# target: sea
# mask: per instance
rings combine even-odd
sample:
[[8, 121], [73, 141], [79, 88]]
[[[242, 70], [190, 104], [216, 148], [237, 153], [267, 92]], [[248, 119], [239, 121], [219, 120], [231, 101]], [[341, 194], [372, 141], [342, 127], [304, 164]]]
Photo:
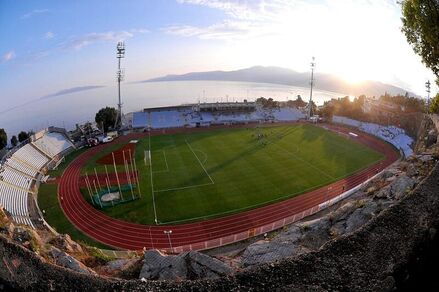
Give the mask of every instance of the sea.
[[[279, 101], [294, 100], [299, 94], [306, 102], [309, 98], [310, 90], [306, 88], [264, 83], [220, 81], [170, 81], [166, 82], [122, 83], [121, 91], [124, 113], [139, 111], [145, 108], [179, 105], [201, 102], [212, 102], [253, 101], [259, 97], [272, 98]], [[41, 99], [37, 99], [32, 102], [1, 113], [0, 118], [0, 127], [5, 129], [9, 138], [23, 130], [36, 132], [49, 126], [63, 127], [69, 130], [73, 129], [76, 123], [83, 123], [87, 121], [94, 121], [95, 114], [100, 108], [108, 106], [117, 107], [117, 84], [109, 86]], [[314, 89], [313, 94], [313, 100], [318, 105], [323, 104], [324, 101], [345, 96], [345, 94], [324, 91]]]

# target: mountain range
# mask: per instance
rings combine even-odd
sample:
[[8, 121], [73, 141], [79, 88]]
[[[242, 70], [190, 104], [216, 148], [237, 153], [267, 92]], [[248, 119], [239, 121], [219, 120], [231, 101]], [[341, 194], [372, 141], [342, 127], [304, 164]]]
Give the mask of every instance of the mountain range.
[[[254, 67], [231, 71], [219, 71], [195, 72], [179, 75], [168, 75], [161, 77], [140, 81], [139, 82], [183, 81], [200, 81], [204, 80], [213, 81], [231, 81], [248, 82], [269, 83], [293, 86], [302, 87], [309, 87], [310, 79], [310, 72], [299, 72], [289, 69], [278, 67], [272, 67], [256, 66]], [[346, 81], [341, 78], [331, 74], [323, 73], [315, 73], [315, 89], [356, 96], [363, 94], [370, 96], [379, 96], [387, 92], [392, 95], [401, 94], [406, 94], [407, 90], [396, 86], [376, 81], [365, 81], [353, 84]], [[416, 96], [412, 93], [408, 92], [409, 95]]]

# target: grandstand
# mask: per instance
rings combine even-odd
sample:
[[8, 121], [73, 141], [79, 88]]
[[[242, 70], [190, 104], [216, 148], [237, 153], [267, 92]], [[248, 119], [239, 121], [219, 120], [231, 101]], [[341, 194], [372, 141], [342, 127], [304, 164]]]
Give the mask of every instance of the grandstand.
[[12, 218], [16, 223], [28, 225], [34, 227], [29, 210], [28, 202], [35, 193], [34, 189], [35, 183], [39, 181], [47, 170], [58, 162], [64, 154], [74, 149], [74, 145], [68, 138], [64, 129], [50, 128], [35, 134], [28, 140], [18, 146], [7, 153], [0, 163], [0, 204], [5, 210], [9, 212]]
[[406, 157], [407, 157], [413, 154], [412, 145], [414, 141], [411, 137], [406, 134], [405, 130], [394, 126], [384, 126], [372, 123], [363, 122], [348, 118], [339, 116], [333, 116], [333, 122], [342, 124], [358, 128], [364, 132], [371, 134], [380, 138], [390, 143], [398, 149], [402, 151]]
[[146, 128], [158, 129], [182, 127], [186, 126], [189, 127], [219, 125], [266, 122], [279, 121], [297, 121], [306, 118], [306, 115], [300, 110], [296, 108], [283, 107], [279, 108], [264, 108], [253, 102], [245, 102], [237, 103], [208, 103], [156, 108], [149, 108], [139, 112], [134, 112], [131, 125], [133, 129]]

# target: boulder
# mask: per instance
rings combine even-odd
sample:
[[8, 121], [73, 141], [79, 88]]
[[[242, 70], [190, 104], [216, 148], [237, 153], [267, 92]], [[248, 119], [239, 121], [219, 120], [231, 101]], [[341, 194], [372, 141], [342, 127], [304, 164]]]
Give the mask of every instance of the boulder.
[[354, 201], [348, 201], [340, 207], [329, 214], [329, 217], [332, 222], [335, 222], [346, 219], [348, 215], [352, 213], [356, 208], [356, 205]]
[[304, 247], [313, 250], [317, 250], [330, 239], [330, 235], [329, 231], [330, 227], [330, 221], [328, 217], [324, 217], [313, 220], [305, 222], [297, 225], [302, 227], [303, 235], [299, 243]]
[[72, 270], [81, 273], [91, 275], [95, 275], [96, 273], [77, 260], [73, 257], [57, 248], [53, 246], [52, 245], [48, 251], [49, 255], [54, 259], [55, 264]]
[[411, 178], [406, 175], [405, 175], [398, 177], [390, 186], [390, 191], [391, 195], [397, 199], [401, 198], [404, 195], [415, 186], [415, 180]]
[[357, 229], [362, 226], [370, 220], [376, 214], [378, 210], [378, 206], [376, 202], [372, 200], [365, 200], [363, 206], [357, 209], [347, 218], [346, 223], [346, 233], [349, 233], [356, 230]]
[[409, 164], [406, 171], [406, 175], [409, 177], [413, 177], [418, 175], [419, 173], [417, 169], [414, 164]]
[[189, 279], [191, 280], [205, 278], [217, 278], [231, 273], [232, 269], [221, 261], [204, 254], [195, 251], [187, 252], [177, 255], [171, 255], [167, 256], [162, 254], [156, 250], [148, 250], [144, 256], [144, 263], [139, 276], [140, 279], [159, 280], [180, 280]]
[[52, 240], [52, 244], [68, 253], [84, 253], [83, 249], [82, 249], [81, 245], [72, 240], [71, 237], [67, 234], [59, 234], [56, 238]]
[[20, 243], [25, 247], [30, 249], [36, 252], [37, 250], [38, 252], [42, 245], [43, 247], [43, 242], [41, 238], [38, 233], [34, 230], [29, 228], [30, 227], [19, 226], [15, 226], [12, 232], [12, 238], [16, 241]]
[[246, 267], [263, 263], [271, 262], [290, 256], [298, 255], [304, 251], [297, 245], [302, 235], [302, 228], [293, 224], [287, 230], [280, 233], [270, 241], [260, 240], [248, 246], [243, 253], [241, 259], [241, 265]]
[[141, 264], [139, 258], [134, 258], [136, 259], [119, 259], [111, 261], [110, 261], [104, 266], [100, 267], [98, 272], [101, 274], [107, 275], [115, 277], [119, 277], [125, 274], [132, 274], [134, 269], [135, 271], [138, 266], [138, 264]]
[[241, 266], [246, 267], [257, 265], [264, 263], [268, 263], [291, 256], [301, 253], [301, 249], [297, 244], [297, 242], [286, 241], [280, 242], [276, 241], [268, 242], [264, 240], [260, 240], [252, 244], [247, 247], [242, 255], [241, 260]]

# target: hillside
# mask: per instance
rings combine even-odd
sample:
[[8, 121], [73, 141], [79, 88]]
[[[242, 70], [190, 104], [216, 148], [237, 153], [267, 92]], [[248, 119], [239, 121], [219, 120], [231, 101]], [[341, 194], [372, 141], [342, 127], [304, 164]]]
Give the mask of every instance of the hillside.
[[[256, 66], [249, 68], [232, 71], [221, 71], [195, 72], [179, 75], [171, 75], [140, 81], [139, 82], [183, 81], [207, 80], [224, 81], [235, 81], [248, 82], [269, 83], [296, 86], [299, 87], [309, 87], [310, 72], [301, 72], [279, 67], [270, 67]], [[363, 94], [370, 96], [378, 96], [386, 92], [394, 95], [407, 93], [405, 89], [375, 81], [366, 81], [356, 84], [352, 84], [332, 74], [320, 73], [315, 73], [315, 85], [317, 89], [357, 96]]]

